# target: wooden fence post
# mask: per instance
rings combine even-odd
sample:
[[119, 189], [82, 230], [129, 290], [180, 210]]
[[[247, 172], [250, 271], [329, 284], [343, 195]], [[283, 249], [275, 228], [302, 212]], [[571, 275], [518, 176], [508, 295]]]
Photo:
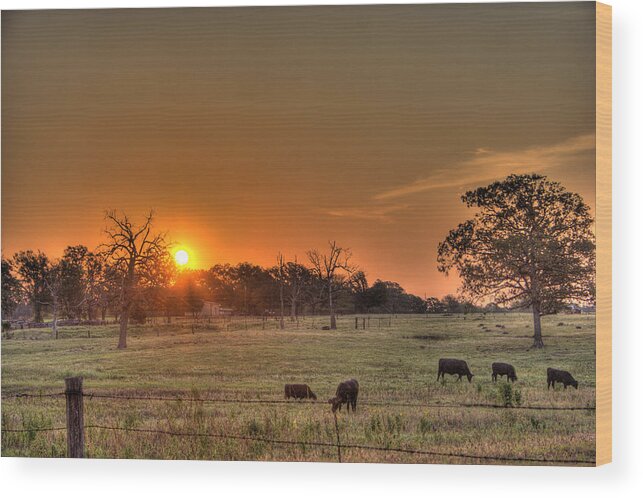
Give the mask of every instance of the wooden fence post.
[[66, 412], [67, 440], [67, 456], [70, 458], [84, 458], [84, 427], [82, 377], [65, 378]]
[[358, 317], [355, 317], [355, 329], [358, 329]]

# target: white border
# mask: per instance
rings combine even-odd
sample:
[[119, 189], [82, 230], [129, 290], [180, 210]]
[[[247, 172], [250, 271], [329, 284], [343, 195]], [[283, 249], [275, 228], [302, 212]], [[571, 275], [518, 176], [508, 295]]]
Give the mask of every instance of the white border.
[[[97, 498], [129, 495], [186, 498], [195, 495], [250, 495], [263, 498], [291, 496], [356, 497], [384, 496], [397, 498], [409, 493], [434, 496], [495, 497], [499, 495], [545, 498], [561, 496], [631, 496], [642, 491], [643, 373], [639, 367], [643, 353], [643, 329], [640, 318], [642, 238], [641, 188], [643, 184], [642, 129], [641, 125], [643, 76], [643, 3], [639, 0], [612, 0], [613, 10], [613, 106], [614, 166], [613, 189], [613, 281], [614, 420], [613, 463], [597, 469], [490, 466], [331, 464], [126, 461], [83, 461], [1, 458], [0, 463], [0, 492], [5, 496], [29, 497], [90, 496]], [[0, 0], [1, 9], [260, 5], [427, 3], [414, 1], [286, 1], [254, 0], [245, 2], [153, 0], [120, 1], [98, 0]]]

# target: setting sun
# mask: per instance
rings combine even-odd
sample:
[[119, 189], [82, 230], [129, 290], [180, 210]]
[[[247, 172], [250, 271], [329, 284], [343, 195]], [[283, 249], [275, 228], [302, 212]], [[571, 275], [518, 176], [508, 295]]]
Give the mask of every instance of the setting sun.
[[177, 264], [177, 265], [182, 266], [186, 265], [188, 263], [189, 257], [188, 252], [184, 250], [180, 250], [175, 253], [174, 257]]

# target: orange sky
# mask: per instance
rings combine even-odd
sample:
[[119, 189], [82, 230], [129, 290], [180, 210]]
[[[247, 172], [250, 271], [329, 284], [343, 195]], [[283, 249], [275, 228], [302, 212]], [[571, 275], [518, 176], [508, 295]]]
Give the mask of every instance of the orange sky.
[[158, 9], [2, 12], [2, 252], [6, 257], [23, 248], [41, 249], [57, 257], [66, 245], [82, 243], [91, 247], [100, 242], [105, 210], [115, 208], [139, 217], [154, 207], [158, 226], [191, 252], [193, 266], [206, 268], [216, 263], [248, 261], [272, 266], [278, 251], [303, 261], [306, 250], [333, 239], [350, 248], [370, 279], [396, 280], [412, 293], [440, 296], [457, 288], [457, 279], [443, 277], [436, 269], [437, 243], [468, 214], [458, 198], [465, 190], [517, 172], [542, 172], [582, 195], [594, 207], [594, 3], [579, 3], [267, 8]]

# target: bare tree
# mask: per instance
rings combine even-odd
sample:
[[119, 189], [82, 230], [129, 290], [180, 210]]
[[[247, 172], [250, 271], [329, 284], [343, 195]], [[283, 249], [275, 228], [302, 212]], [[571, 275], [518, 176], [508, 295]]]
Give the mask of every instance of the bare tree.
[[284, 318], [284, 278], [285, 280], [284, 270], [285, 264], [283, 254], [280, 252], [277, 257], [277, 263], [276, 274], [279, 286], [280, 308], [280, 320], [279, 325], [281, 330], [285, 329]]
[[349, 263], [352, 256], [351, 251], [338, 246], [336, 241], [329, 241], [329, 246], [328, 253], [323, 254], [316, 250], [311, 250], [306, 253], [312, 266], [312, 271], [325, 285], [328, 296], [328, 300], [330, 317], [330, 328], [334, 330], [337, 328], [333, 296], [337, 291], [343, 287], [347, 276], [351, 275], [355, 268]]
[[118, 348], [123, 349], [127, 347], [127, 329], [131, 313], [138, 289], [143, 281], [156, 274], [160, 262], [167, 259], [169, 245], [166, 241], [165, 234], [152, 234], [153, 212], [149, 213], [143, 223], [139, 226], [135, 226], [125, 214], [119, 215], [112, 211], [107, 213], [106, 218], [109, 224], [105, 232], [109, 241], [101, 246], [108, 264], [117, 270], [120, 278], [120, 328]]

